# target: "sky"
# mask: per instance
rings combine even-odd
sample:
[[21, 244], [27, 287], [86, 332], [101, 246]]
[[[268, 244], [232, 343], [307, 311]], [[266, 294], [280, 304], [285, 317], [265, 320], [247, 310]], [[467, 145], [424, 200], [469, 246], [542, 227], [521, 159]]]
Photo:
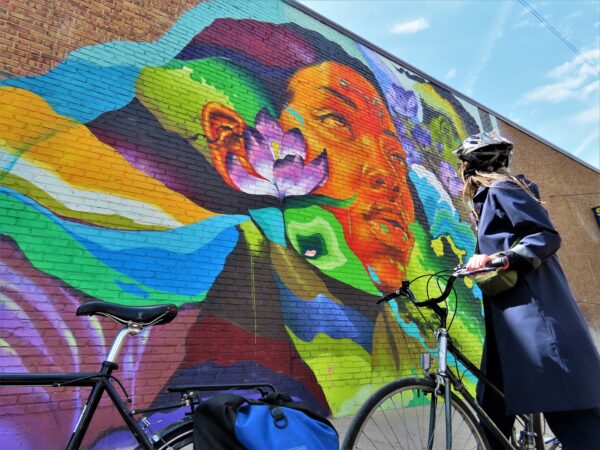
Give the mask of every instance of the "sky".
[[539, 136], [591, 166], [600, 169], [600, 0], [576, 0], [524, 1], [551, 26], [546, 25], [518, 0], [435, 0], [298, 0], [304, 5], [392, 54], [423, 72]]

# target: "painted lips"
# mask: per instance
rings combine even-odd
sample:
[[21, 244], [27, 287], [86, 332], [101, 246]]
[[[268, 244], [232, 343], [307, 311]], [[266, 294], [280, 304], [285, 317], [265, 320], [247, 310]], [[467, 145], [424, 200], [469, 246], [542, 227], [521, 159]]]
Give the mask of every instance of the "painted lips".
[[371, 208], [365, 216], [366, 221], [368, 222], [373, 233], [378, 240], [387, 246], [397, 248], [402, 248], [405, 244], [409, 242], [410, 238], [409, 232], [401, 211], [396, 212], [389, 208], [380, 208], [376, 206]]

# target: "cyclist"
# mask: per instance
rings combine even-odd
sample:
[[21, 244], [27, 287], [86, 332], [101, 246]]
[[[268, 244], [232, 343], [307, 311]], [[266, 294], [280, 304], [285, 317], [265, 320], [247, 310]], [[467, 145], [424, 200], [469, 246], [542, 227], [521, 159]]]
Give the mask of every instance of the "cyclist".
[[[485, 267], [495, 253], [505, 256], [507, 263], [502, 270], [515, 270], [517, 277], [515, 285], [503, 291], [483, 294], [486, 334], [481, 368], [491, 381], [505, 392], [504, 401], [479, 383], [477, 400], [507, 436], [511, 432], [516, 413], [532, 413], [543, 412], [551, 429], [567, 450], [600, 449], [600, 359], [582, 315], [574, 299], [556, 255], [561, 240], [540, 200], [537, 186], [522, 176], [510, 176], [509, 166], [513, 145], [510, 141], [494, 133], [487, 132], [467, 137], [455, 152], [461, 161], [461, 173], [464, 184], [463, 192], [477, 223], [477, 253], [470, 258], [466, 266], [470, 270]], [[504, 447], [486, 430], [492, 449]]]

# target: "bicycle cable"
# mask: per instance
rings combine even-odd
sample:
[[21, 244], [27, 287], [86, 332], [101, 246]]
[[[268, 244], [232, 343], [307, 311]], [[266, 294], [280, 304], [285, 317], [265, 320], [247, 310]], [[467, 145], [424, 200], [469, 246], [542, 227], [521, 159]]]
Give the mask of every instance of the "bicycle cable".
[[119, 379], [114, 376], [110, 375], [109, 378], [109, 380], [115, 380], [117, 383], [121, 388], [126, 398], [127, 402], [127, 403], [131, 404], [132, 402], [131, 398], [126, 390], [124, 386], [120, 381]]

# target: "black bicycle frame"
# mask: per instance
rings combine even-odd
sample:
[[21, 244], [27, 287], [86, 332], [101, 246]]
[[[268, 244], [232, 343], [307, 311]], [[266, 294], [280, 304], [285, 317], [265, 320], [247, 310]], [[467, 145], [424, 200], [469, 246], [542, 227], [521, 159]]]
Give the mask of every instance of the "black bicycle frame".
[[[476, 411], [478, 416], [486, 426], [503, 445], [508, 450], [515, 450], [515, 448], [499, 429], [496, 425], [475, 399], [468, 391], [461, 381], [452, 371], [449, 366], [447, 367], [446, 374], [455, 390], [459, 392], [470, 406]], [[457, 349], [449, 339], [447, 350], [469, 371], [475, 376], [477, 380], [482, 382], [494, 392], [498, 396], [503, 399], [504, 395], [485, 375], [482, 371], [478, 368]]]
[[[452, 371], [447, 365], [445, 372], [448, 379], [456, 391], [460, 393], [470, 406], [476, 411], [478, 416], [486, 426], [503, 445], [508, 450], [516, 450], [515, 448], [479, 404], [468, 391], [464, 385], [457, 376]], [[477, 367], [453, 345], [452, 341], [448, 337], [447, 342], [447, 351], [451, 353], [463, 366], [475, 376], [477, 380], [482, 382], [501, 398], [505, 398], [503, 392], [496, 387], [485, 375], [481, 370]], [[448, 310], [439, 306], [438, 304], [433, 303], [426, 306], [434, 311], [440, 320], [440, 329], [446, 329]], [[447, 297], [449, 291], [448, 286], [442, 297]], [[450, 388], [446, 387], [446, 395]], [[451, 288], [453, 283], [447, 284]]]
[[100, 371], [95, 373], [58, 373], [18, 374], [0, 373], [0, 386], [45, 386], [60, 387], [65, 386], [92, 387], [92, 390], [78, 420], [77, 424], [70, 437], [66, 450], [77, 450], [80, 446], [104, 392], [106, 392], [114, 405], [140, 445], [149, 450], [154, 449], [151, 441], [134, 418], [110, 381], [111, 373], [119, 367], [111, 362], [105, 360]]

